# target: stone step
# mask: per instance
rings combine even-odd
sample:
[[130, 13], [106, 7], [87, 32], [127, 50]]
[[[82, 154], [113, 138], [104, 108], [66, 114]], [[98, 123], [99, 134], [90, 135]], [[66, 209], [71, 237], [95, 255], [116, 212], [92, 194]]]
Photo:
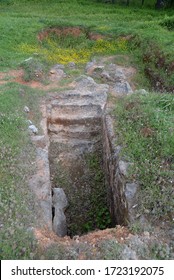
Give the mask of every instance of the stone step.
[[75, 90], [68, 90], [66, 91], [61, 92], [57, 93], [53, 93], [55, 94], [51, 95], [52, 99], [51, 103], [55, 101], [55, 102], [57, 101], [61, 101], [66, 103], [67, 100], [67, 102], [69, 101], [73, 101], [71, 102], [79, 100], [79, 98], [83, 99], [83, 100], [87, 99], [86, 100], [90, 99], [88, 100], [95, 100], [96, 97], [94, 95], [91, 91]]
[[104, 93], [95, 93], [88, 91], [83, 91], [72, 90], [63, 92], [57, 94], [51, 102], [51, 106], [53, 107], [59, 105], [77, 105], [81, 106], [86, 105], [98, 105], [102, 108], [104, 107], [107, 101], [107, 95]]
[[87, 125], [88, 123], [91, 124], [98, 122], [102, 115], [102, 110], [100, 106], [98, 105], [85, 105], [81, 106], [77, 104], [73, 104], [67, 105], [66, 106], [57, 104], [52, 107], [49, 111], [48, 118], [48, 124], [50, 123], [54, 123], [66, 125], [75, 124], [82, 124]]
[[94, 126], [76, 125], [71, 125], [67, 126], [56, 124], [49, 124], [48, 127], [48, 131], [49, 135], [53, 135], [53, 134], [63, 138], [66, 137], [66, 138], [85, 139], [91, 139], [96, 137], [100, 134], [101, 126], [93, 125]]
[[48, 125], [51, 124], [57, 124], [66, 126], [79, 124], [80, 125], [86, 125], [84, 126], [93, 125], [97, 125], [101, 124], [101, 117], [93, 116], [87, 116], [89, 117], [83, 116], [78, 116], [74, 117], [65, 115], [63, 116], [58, 116], [53, 119], [52, 118], [48, 118]]
[[86, 140], [84, 141], [88, 140], [93, 141], [97, 139], [101, 139], [101, 138], [97, 132], [93, 133], [87, 133], [83, 132], [79, 133], [78, 132], [76, 133], [70, 132], [72, 133], [66, 133], [62, 132], [57, 134], [53, 133], [50, 133], [49, 136], [51, 137], [53, 136], [57, 138], [55, 139], [59, 139], [63, 141], [66, 139], [68, 142], [70, 139], [77, 140]]
[[99, 93], [95, 93], [88, 91], [71, 91], [69, 92], [65, 92], [58, 95], [52, 100], [51, 105], [53, 106], [57, 104], [64, 105], [74, 104], [85, 105], [93, 104], [94, 105], [100, 105], [101, 107], [106, 104], [107, 99], [107, 95], [105, 94]]
[[102, 110], [100, 106], [98, 105], [87, 105], [79, 106], [78, 104], [74, 105], [75, 104], [67, 105], [66, 106], [57, 104], [57, 105], [52, 107], [50, 113], [50, 117], [53, 121], [54, 123], [54, 120], [62, 118], [63, 119], [74, 119], [78, 118], [78, 119], [86, 117], [86, 118], [91, 117], [95, 118], [100, 116], [100, 118], [102, 114]]

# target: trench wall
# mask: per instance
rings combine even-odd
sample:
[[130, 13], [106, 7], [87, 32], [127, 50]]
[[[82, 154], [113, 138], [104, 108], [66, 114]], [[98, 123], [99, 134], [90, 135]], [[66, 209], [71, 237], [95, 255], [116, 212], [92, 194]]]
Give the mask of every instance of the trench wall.
[[108, 195], [109, 207], [112, 219], [112, 225], [127, 225], [129, 217], [128, 216], [128, 205], [125, 194], [126, 183], [124, 175], [121, 172], [119, 166], [120, 157], [120, 153], [121, 147], [116, 145], [116, 140], [114, 132], [113, 123], [112, 118], [106, 113], [103, 117], [103, 156], [105, 175], [106, 182], [106, 186], [108, 190]]

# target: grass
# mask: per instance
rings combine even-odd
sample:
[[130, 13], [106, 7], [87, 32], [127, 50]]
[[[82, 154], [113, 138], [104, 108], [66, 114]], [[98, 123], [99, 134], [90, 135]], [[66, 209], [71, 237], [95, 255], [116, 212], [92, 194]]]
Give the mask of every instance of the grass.
[[157, 219], [164, 217], [172, 221], [174, 203], [173, 194], [173, 172], [174, 164], [173, 160], [174, 152], [174, 135], [173, 126], [174, 120], [173, 116], [174, 110], [174, 96], [169, 94], [167, 95], [154, 93], [150, 93], [146, 95], [139, 95], [135, 94], [130, 97], [125, 98], [118, 101], [116, 106], [115, 113], [117, 117], [117, 123], [116, 127], [119, 138], [119, 142], [123, 147], [123, 154], [127, 155], [129, 161], [134, 163], [132, 170], [130, 172], [131, 178], [140, 182], [140, 187], [139, 200], [142, 202], [138, 209], [139, 213], [144, 214], [148, 212], [152, 218]]
[[[8, 1], [0, 1], [1, 14], [0, 19], [1, 32], [0, 47], [0, 66], [2, 70], [19, 67], [22, 61], [37, 53], [40, 60], [49, 63], [67, 63], [72, 61], [84, 63], [97, 53], [101, 54], [114, 53], [128, 53], [128, 48], [119, 44], [119, 36], [123, 36], [132, 35], [131, 45], [129, 49], [131, 55], [134, 59], [134, 63], [139, 65], [139, 70], [143, 72], [145, 68], [151, 69], [150, 79], [155, 80], [154, 89], [159, 79], [162, 79], [164, 85], [160, 86], [159, 90], [173, 91], [174, 83], [174, 73], [166, 70], [170, 69], [174, 59], [173, 50], [174, 46], [173, 33], [173, 9], [157, 11], [153, 8], [155, 1], [147, 1], [142, 9], [139, 1], [131, 1], [130, 8], [123, 5], [112, 5], [90, 0], [57, 1], [53, 0], [48, 2], [43, 0], [37, 1]], [[49, 38], [42, 43], [38, 41], [37, 37], [38, 33], [46, 28], [54, 27], [56, 26], [78, 26], [85, 28], [85, 30], [99, 33], [114, 38], [109, 43], [106, 39], [100, 42], [93, 42], [85, 38], [84, 34], [79, 38], [76, 39], [69, 37], [65, 39], [61, 38], [58, 40], [54, 38]], [[165, 58], [166, 64], [156, 68], [156, 61], [160, 51]], [[149, 53], [153, 55], [146, 64], [143, 57], [149, 57]]]
[[[22, 43], [27, 44], [31, 44], [34, 46], [38, 46], [38, 44], [36, 36], [39, 31], [47, 27], [54, 26], [83, 26], [100, 32], [106, 34], [113, 34], [117, 36], [125, 34], [137, 34], [142, 36], [156, 39], [158, 43], [161, 43], [165, 49], [165, 51], [173, 49], [172, 39], [173, 37], [171, 32], [164, 28], [159, 24], [164, 18], [166, 15], [169, 19], [172, 14], [172, 10], [158, 12], [153, 9], [127, 8], [115, 5], [111, 5], [96, 3], [93, 1], [51, 1], [48, 6], [47, 1], [26, 1], [24, 6], [21, 1], [15, 1], [15, 3], [11, 5], [6, 5], [2, 1], [1, 6], [1, 17], [0, 21], [1, 25], [1, 35], [2, 40], [1, 44], [2, 48], [1, 53], [8, 55], [7, 60], [10, 60], [9, 51], [18, 59], [23, 56], [18, 46]], [[6, 45], [6, 49], [2, 47]], [[10, 65], [13, 61], [9, 61]], [[168, 45], [167, 50], [166, 49], [167, 43]]]
[[[34, 150], [29, 140], [27, 121], [28, 117], [23, 110], [25, 105], [29, 106], [33, 113], [36, 108], [36, 103], [31, 105], [31, 98], [35, 98], [35, 102], [38, 98], [39, 94], [32, 90], [26, 87], [23, 87], [23, 96], [21, 96], [21, 88], [18, 84], [8, 83], [9, 84], [0, 87], [0, 191], [1, 202], [0, 205], [1, 218], [0, 245], [0, 255], [1, 259], [29, 259], [34, 246], [34, 238], [33, 238], [30, 230], [26, 231], [26, 226], [28, 229], [35, 223], [31, 210], [33, 207], [33, 197], [28, 188], [27, 184], [28, 176], [32, 174], [32, 162], [34, 158]], [[36, 120], [38, 116], [35, 110]]]
[[[165, 81], [166, 88], [172, 89], [174, 85], [174, 74], [170, 69], [174, 60], [173, 9], [157, 11], [153, 9], [154, 1], [146, 1], [144, 8], [138, 6], [139, 1], [131, 1], [130, 7], [106, 4], [92, 0], [54, 0], [50, 1], [42, 0], [0, 0], [0, 72], [18, 68], [22, 66], [26, 72], [26, 80], [37, 79], [35, 73], [39, 70], [45, 75], [45, 69], [54, 63], [67, 63], [73, 60], [77, 63], [84, 63], [92, 57], [101, 54], [115, 54], [128, 55], [132, 64], [136, 66], [140, 76], [138, 82], [140, 87], [146, 85], [144, 78], [144, 69], [150, 69], [154, 72], [149, 78], [158, 82], [155, 75]], [[0, 209], [2, 217], [0, 223], [0, 258], [5, 259], [24, 259], [33, 258], [35, 247], [35, 242], [30, 231], [26, 231], [34, 221], [31, 216], [33, 198], [27, 187], [27, 176], [32, 172], [31, 168], [34, 151], [29, 140], [26, 121], [27, 117], [23, 111], [24, 105], [28, 106], [33, 113], [33, 120], [37, 125], [39, 121], [38, 104], [39, 97], [43, 95], [40, 91], [33, 90], [15, 83], [0, 85], [0, 184], [1, 196]], [[174, 148], [173, 125], [173, 96], [169, 94], [157, 94], [153, 93], [146, 96], [133, 96], [118, 101], [115, 112], [119, 129], [119, 141], [125, 146], [123, 150], [134, 164], [135, 178], [141, 182], [141, 191], [140, 198], [143, 202], [139, 210], [142, 214], [146, 210], [156, 218], [163, 216], [171, 219], [171, 214], [173, 206], [172, 194], [172, 177]], [[42, 30], [57, 26], [79, 26], [88, 31], [111, 37], [110, 40], [91, 41], [83, 35], [75, 40], [71, 36], [64, 38], [50, 37], [42, 42], [38, 41], [37, 36]], [[26, 64], [23, 60], [33, 57], [34, 65]], [[126, 42], [125, 38], [130, 35], [132, 39]], [[113, 257], [117, 257], [117, 250], [113, 252]], [[124, 58], [119, 61], [124, 65]], [[162, 58], [159, 62], [158, 56]]]

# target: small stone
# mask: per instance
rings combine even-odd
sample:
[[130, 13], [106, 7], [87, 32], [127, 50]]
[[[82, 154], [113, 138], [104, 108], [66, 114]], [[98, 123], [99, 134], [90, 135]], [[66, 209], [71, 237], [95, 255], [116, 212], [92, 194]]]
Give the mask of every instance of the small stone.
[[104, 66], [94, 66], [94, 67], [90, 74], [95, 77], [98, 78], [100, 78], [103, 71]]
[[73, 237], [73, 240], [77, 243], [81, 242], [79, 240], [79, 236], [77, 235]]
[[34, 253], [30, 253], [30, 259], [34, 259], [35, 254]]
[[138, 259], [135, 251], [130, 248], [126, 245], [125, 246], [124, 250], [123, 248], [121, 255], [122, 253], [122, 259], [129, 260], [137, 260]]
[[116, 82], [113, 89], [113, 93], [118, 94], [129, 94], [133, 93], [133, 91], [130, 85], [127, 81], [120, 81]]
[[126, 199], [131, 200], [135, 197], [138, 187], [138, 184], [136, 183], [127, 183], [126, 186], [125, 191]]
[[31, 120], [27, 120], [27, 123], [30, 125], [32, 125], [32, 121]]
[[53, 71], [53, 69], [56, 70], [60, 69], [64, 69], [66, 67], [62, 64], [57, 64], [53, 66], [52, 69]]
[[70, 68], [75, 68], [76, 66], [77, 65], [73, 62], [69, 62], [68, 65]]
[[128, 174], [128, 169], [129, 165], [131, 164], [122, 160], [120, 160], [119, 163], [119, 169], [122, 175], [123, 174], [125, 176], [129, 175]]
[[139, 205], [137, 204], [136, 204], [131, 207], [134, 209]]
[[147, 95], [149, 93], [144, 89], [140, 89], [135, 91], [136, 94]]
[[36, 126], [35, 125], [31, 125], [30, 124], [29, 129], [32, 133], [37, 134], [38, 132], [38, 130]]
[[138, 214], [137, 213], [135, 217], [137, 220], [140, 216], [141, 218], [141, 214], [139, 213]]
[[117, 81], [126, 80], [126, 78], [122, 70], [120, 69], [116, 69], [114, 77], [114, 79], [117, 83]]
[[30, 109], [26, 106], [25, 105], [24, 110], [27, 114], [28, 113], [30, 112]]
[[144, 236], [148, 238], [150, 237], [150, 233], [148, 231], [144, 231]]
[[96, 65], [96, 60], [95, 60], [88, 62], [86, 65], [85, 70], [88, 74], [93, 70], [95, 65]]
[[25, 90], [22, 88], [20, 88], [19, 91], [20, 96], [24, 97], [25, 95]]
[[24, 62], [27, 62], [33, 59], [33, 57], [30, 57], [26, 59], [25, 58]]
[[107, 71], [103, 71], [101, 74], [101, 78], [105, 79], [107, 81], [113, 81], [113, 79]]
[[119, 145], [115, 147], [114, 153], [114, 157], [117, 157], [120, 153], [122, 149], [123, 148]]
[[55, 74], [56, 72], [56, 70], [52, 69], [54, 70], [50, 70], [50, 74]]
[[52, 68], [50, 71], [50, 77], [51, 81], [58, 81], [66, 77], [66, 76], [65, 72], [61, 69]]
[[34, 233], [34, 227], [28, 227], [27, 230], [27, 232], [32, 233]]

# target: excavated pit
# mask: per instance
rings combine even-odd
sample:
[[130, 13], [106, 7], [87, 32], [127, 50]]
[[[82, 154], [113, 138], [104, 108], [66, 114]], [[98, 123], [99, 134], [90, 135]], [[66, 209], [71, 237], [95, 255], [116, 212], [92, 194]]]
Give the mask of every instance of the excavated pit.
[[[78, 89], [62, 92], [53, 97], [48, 107], [48, 113], [47, 124], [49, 139], [49, 156], [50, 168], [52, 191], [54, 196], [55, 189], [62, 189], [67, 197], [68, 204], [66, 208], [62, 209], [66, 217], [67, 233], [69, 236], [80, 235], [91, 230], [97, 229], [102, 229], [110, 226], [111, 222], [110, 213], [108, 207], [108, 196], [104, 176], [102, 152], [102, 118], [107, 98], [106, 92], [107, 88], [99, 89], [99, 92], [91, 92], [88, 87], [82, 90]], [[56, 231], [54, 220], [56, 215], [56, 207], [53, 203], [53, 229]], [[65, 230], [63, 225], [63, 230], [58, 232], [58, 235], [65, 235]], [[61, 217], [60, 211], [58, 212], [59, 218], [65, 222], [65, 219]]]
[[[109, 185], [107, 165], [108, 152], [102, 150], [107, 147], [106, 131], [105, 118], [105, 110], [107, 102], [107, 97], [108, 85], [98, 85], [89, 77], [77, 82], [76, 89], [67, 91], [53, 95], [47, 107], [47, 125], [49, 140], [49, 158], [52, 192], [54, 201], [55, 191], [62, 189], [68, 201], [57, 212], [56, 208], [59, 208], [59, 204], [53, 203], [53, 229], [58, 235], [63, 236], [67, 234], [71, 236], [80, 235], [86, 232], [97, 229], [102, 229], [113, 226], [117, 223], [118, 218], [115, 215], [113, 208], [112, 190]], [[57, 227], [54, 220], [60, 220]]]
[[41, 227], [46, 227], [53, 230], [57, 235], [62, 237], [66, 235], [72, 236], [77, 235], [81, 235], [87, 232], [97, 229], [103, 229], [114, 226], [117, 224], [123, 225], [127, 224], [128, 218], [128, 204], [126, 199], [129, 195], [129, 188], [127, 191], [122, 167], [121, 169], [119, 155], [120, 147], [115, 144], [114, 132], [112, 124], [112, 120], [106, 112], [108, 85], [95, 83], [91, 77], [82, 76], [76, 83], [75, 89], [56, 93], [50, 93], [48, 99], [42, 108], [43, 118], [41, 123], [44, 132], [44, 136], [36, 136], [32, 140], [36, 142], [38, 156], [37, 161], [38, 165], [37, 172], [30, 181], [30, 185], [36, 194], [38, 207], [38, 220]]

